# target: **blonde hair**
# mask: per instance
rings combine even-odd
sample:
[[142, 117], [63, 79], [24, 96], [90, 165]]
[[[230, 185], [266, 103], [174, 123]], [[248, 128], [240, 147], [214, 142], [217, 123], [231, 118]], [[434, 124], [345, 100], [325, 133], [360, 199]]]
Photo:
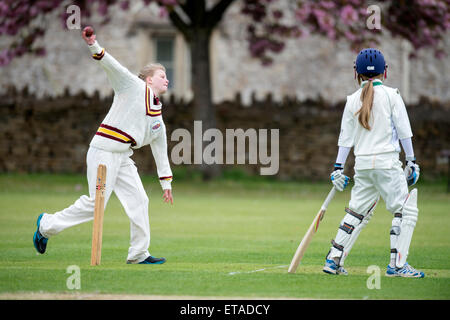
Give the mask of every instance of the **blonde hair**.
[[[358, 119], [359, 123], [367, 130], [371, 130], [369, 123], [370, 115], [372, 110], [374, 97], [374, 92], [373, 81], [368, 81], [364, 86], [362, 90], [360, 98], [362, 102], [362, 106], [356, 113], [357, 116], [359, 113]], [[358, 73], [358, 82], [361, 86], [361, 82], [369, 79], [369, 78], [369, 77], [363, 75]], [[377, 78], [381, 80], [382, 74], [380, 74], [375, 76], [370, 78], [373, 79]]]
[[166, 70], [164, 66], [162, 64], [158, 63], [150, 63], [142, 68], [137, 76], [141, 79], [145, 81], [146, 81], [146, 78], [150, 76], [151, 77], [153, 76], [156, 70], [161, 70], [165, 72], [166, 72]]

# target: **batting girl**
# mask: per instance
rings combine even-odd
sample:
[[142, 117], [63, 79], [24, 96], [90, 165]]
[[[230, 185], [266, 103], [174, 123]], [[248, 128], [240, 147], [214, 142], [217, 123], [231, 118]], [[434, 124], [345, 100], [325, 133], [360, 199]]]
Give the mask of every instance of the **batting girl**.
[[105, 164], [107, 169], [105, 196], [105, 206], [113, 190], [124, 207], [130, 221], [130, 244], [126, 263], [159, 264], [166, 262], [164, 258], [154, 258], [148, 251], [150, 243], [150, 230], [148, 212], [148, 199], [135, 165], [131, 157], [134, 149], [149, 145], [154, 157], [165, 203], [173, 203], [171, 188], [172, 174], [168, 158], [165, 126], [162, 117], [162, 105], [157, 96], [166, 92], [169, 82], [166, 77], [165, 68], [159, 64], [152, 64], [144, 68], [138, 77], [127, 70], [100, 46], [96, 40], [95, 34], [86, 35], [86, 28], [81, 35], [88, 45], [93, 57], [104, 70], [114, 91], [114, 98], [111, 108], [92, 139], [86, 158], [89, 195], [83, 195], [71, 206], [53, 214], [42, 213], [38, 218], [36, 231], [32, 240], [37, 251], [42, 254], [46, 251], [48, 239], [68, 228], [93, 219], [97, 169], [99, 164]]
[[[332, 274], [348, 274], [343, 267], [344, 261], [362, 229], [368, 222], [381, 196], [385, 202], [387, 210], [393, 214], [392, 226], [390, 230], [390, 241], [391, 245], [390, 260], [386, 273], [387, 276], [415, 277], [424, 277], [424, 273], [413, 268], [406, 261], [411, 240], [418, 216], [417, 199], [417, 188], [408, 193], [408, 186], [414, 185], [419, 177], [420, 169], [416, 163], [411, 139], [412, 133], [406, 109], [398, 90], [385, 86], [382, 81], [386, 76], [387, 67], [383, 55], [379, 50], [369, 48], [361, 51], [356, 58], [355, 70], [360, 88], [347, 98], [341, 124], [341, 129], [338, 141], [338, 153], [331, 180], [337, 190], [343, 191], [350, 179], [342, 172], [351, 147], [354, 147], [355, 165], [354, 186], [351, 191], [351, 199], [348, 206], [345, 210], [346, 214], [342, 220], [327, 257], [323, 271]], [[402, 171], [402, 164], [399, 160], [400, 143], [406, 155], [406, 168]]]

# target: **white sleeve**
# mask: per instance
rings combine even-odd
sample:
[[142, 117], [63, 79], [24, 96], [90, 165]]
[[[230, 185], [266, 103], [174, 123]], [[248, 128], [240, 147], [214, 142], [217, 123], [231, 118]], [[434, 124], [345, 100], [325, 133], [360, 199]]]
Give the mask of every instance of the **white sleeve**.
[[408, 116], [405, 105], [397, 88], [397, 90], [393, 95], [392, 115], [392, 119], [395, 127], [397, 131], [398, 137], [400, 139], [410, 138], [413, 136]]
[[350, 100], [347, 96], [347, 101], [344, 110], [341, 122], [341, 128], [339, 137], [338, 142], [338, 146], [350, 148], [354, 146], [354, 133], [356, 125], [355, 124], [355, 118], [350, 110]]
[[156, 163], [157, 171], [160, 183], [163, 190], [171, 189], [171, 183], [173, 179], [172, 171], [171, 170], [168, 155], [167, 139], [165, 131], [165, 127], [164, 130], [154, 139], [150, 143], [151, 150]]
[[407, 138], [403, 139], [400, 139], [401, 144], [405, 153], [406, 160], [411, 160], [415, 158], [413, 149], [412, 142], [411, 138]]
[[116, 93], [124, 89], [126, 89], [134, 85], [139, 79], [136, 75], [132, 74], [128, 69], [123, 66], [100, 46], [96, 40], [95, 43], [88, 46], [91, 52], [94, 59], [99, 61], [100, 64], [106, 72], [109, 82]]
[[342, 165], [343, 168], [344, 166], [348, 156], [351, 149], [352, 148], [346, 147], [342, 147], [340, 146], [338, 150], [338, 154], [336, 159], [336, 163], [338, 163]]

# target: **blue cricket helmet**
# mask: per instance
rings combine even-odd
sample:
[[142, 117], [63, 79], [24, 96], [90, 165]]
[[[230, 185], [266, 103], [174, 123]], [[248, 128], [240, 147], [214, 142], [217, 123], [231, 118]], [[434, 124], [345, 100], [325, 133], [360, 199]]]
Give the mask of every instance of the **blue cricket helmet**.
[[356, 72], [365, 76], [370, 77], [375, 76], [379, 74], [384, 74], [386, 66], [384, 57], [382, 53], [378, 50], [373, 48], [367, 48], [360, 51], [356, 59], [355, 66]]

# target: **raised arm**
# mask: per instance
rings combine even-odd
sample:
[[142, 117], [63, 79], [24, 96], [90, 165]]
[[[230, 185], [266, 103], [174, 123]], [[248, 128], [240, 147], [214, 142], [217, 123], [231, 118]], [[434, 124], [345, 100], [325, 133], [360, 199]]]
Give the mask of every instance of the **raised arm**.
[[82, 37], [88, 45], [94, 59], [98, 61], [105, 71], [107, 75], [109, 81], [111, 85], [115, 92], [119, 92], [130, 87], [140, 81], [138, 77], [133, 74], [126, 68], [124, 67], [115, 59], [100, 46], [96, 40], [96, 36], [92, 29], [92, 35], [89, 30], [87, 26], [82, 32]]

